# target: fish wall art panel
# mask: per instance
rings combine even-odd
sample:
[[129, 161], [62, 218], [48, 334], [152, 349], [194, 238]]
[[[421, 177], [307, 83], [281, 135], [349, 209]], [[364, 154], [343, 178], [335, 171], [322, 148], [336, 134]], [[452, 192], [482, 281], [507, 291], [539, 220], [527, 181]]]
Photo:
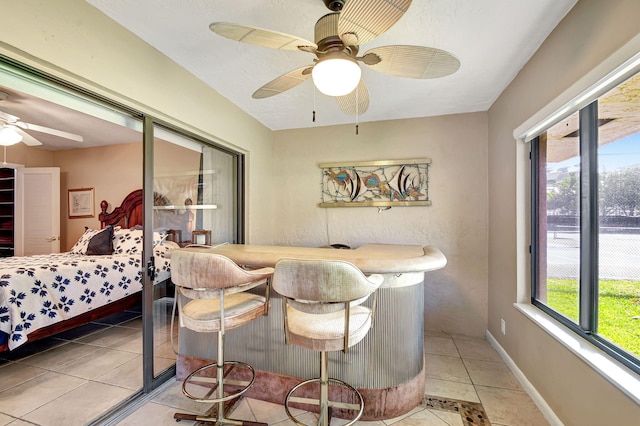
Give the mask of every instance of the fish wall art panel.
[[322, 193], [320, 207], [363, 207], [426, 206], [431, 205], [429, 197], [429, 166], [432, 160], [423, 158], [410, 160], [386, 160], [367, 162], [335, 163], [321, 163], [320, 167], [322, 171]]

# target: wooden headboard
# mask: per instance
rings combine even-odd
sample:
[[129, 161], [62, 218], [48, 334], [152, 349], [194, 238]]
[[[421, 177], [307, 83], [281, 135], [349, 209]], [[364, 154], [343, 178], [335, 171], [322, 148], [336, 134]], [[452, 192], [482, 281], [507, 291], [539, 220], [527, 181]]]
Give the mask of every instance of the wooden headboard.
[[106, 200], [100, 202], [101, 212], [99, 218], [101, 225], [101, 229], [108, 225], [118, 226], [118, 225], [124, 228], [131, 228], [137, 225], [142, 225], [143, 221], [143, 192], [141, 188], [133, 191], [125, 197], [120, 206], [114, 208], [111, 213], [107, 213], [107, 209], [109, 204]]

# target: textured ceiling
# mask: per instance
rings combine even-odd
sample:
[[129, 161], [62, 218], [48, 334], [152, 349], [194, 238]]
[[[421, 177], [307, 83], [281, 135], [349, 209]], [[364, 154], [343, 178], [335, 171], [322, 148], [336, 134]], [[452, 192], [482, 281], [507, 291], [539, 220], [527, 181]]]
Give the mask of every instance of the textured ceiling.
[[[334, 99], [316, 92], [310, 79], [294, 88], [270, 98], [256, 100], [251, 97], [252, 93], [266, 83], [287, 72], [312, 63], [313, 55], [305, 52], [275, 50], [229, 40], [211, 32], [208, 27], [211, 22], [231, 22], [274, 30], [314, 41], [314, 23], [328, 11], [321, 0], [176, 0], [172, 1], [142, 0], [86, 0], [91, 4], [179, 64], [269, 128], [275, 130], [350, 123], [356, 119], [340, 111]], [[577, 0], [415, 0], [405, 14], [388, 32], [360, 47], [362, 52], [374, 47], [399, 44], [428, 46], [449, 51], [461, 61], [461, 68], [454, 74], [443, 78], [427, 80], [408, 79], [382, 74], [363, 66], [362, 75], [369, 89], [370, 103], [368, 111], [359, 117], [359, 122], [443, 115], [487, 110]], [[316, 124], [311, 120], [314, 108], [317, 112]]]

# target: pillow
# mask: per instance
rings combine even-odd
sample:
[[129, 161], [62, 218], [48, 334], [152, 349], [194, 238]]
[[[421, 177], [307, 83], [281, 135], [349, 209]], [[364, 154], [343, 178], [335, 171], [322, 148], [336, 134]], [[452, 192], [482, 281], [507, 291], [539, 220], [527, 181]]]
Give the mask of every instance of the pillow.
[[111, 255], [113, 252], [113, 227], [109, 225], [91, 237], [87, 246], [86, 255]]
[[[136, 227], [129, 229], [123, 229], [116, 227], [113, 235], [114, 249], [113, 254], [137, 254], [142, 253], [143, 247], [143, 232], [141, 227], [136, 226]], [[167, 235], [166, 233], [154, 232], [153, 235], [153, 247], [164, 244]]]
[[93, 236], [100, 232], [100, 230], [95, 230], [85, 227], [84, 233], [71, 249], [70, 252], [74, 254], [86, 254], [88, 245], [90, 241]]
[[171, 250], [176, 249], [181, 247], [178, 244], [171, 241], [162, 242], [164, 243], [154, 247], [154, 256], [165, 257], [167, 253]]
[[154, 248], [159, 245], [163, 245], [168, 235], [167, 233], [154, 232], [153, 235], [153, 246]]
[[113, 254], [142, 254], [143, 231], [140, 229], [119, 229], [114, 232], [113, 243]]

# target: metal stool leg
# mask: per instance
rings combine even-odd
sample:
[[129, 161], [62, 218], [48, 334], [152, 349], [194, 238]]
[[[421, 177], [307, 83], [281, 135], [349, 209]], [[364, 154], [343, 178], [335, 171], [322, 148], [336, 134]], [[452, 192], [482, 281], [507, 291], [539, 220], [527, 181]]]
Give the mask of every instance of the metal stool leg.
[[[224, 302], [223, 300], [224, 294], [222, 291], [220, 295], [221, 299], [221, 308], [220, 331], [218, 332], [217, 347], [217, 358], [216, 362], [217, 366], [217, 377], [221, 378], [217, 388], [217, 404], [218, 408], [217, 413], [217, 424], [223, 424], [224, 418], [224, 344]], [[253, 375], [253, 379], [255, 378], [255, 372]], [[248, 385], [245, 389], [249, 389]], [[253, 383], [252, 379], [251, 385]]]
[[[335, 407], [349, 410], [358, 411], [355, 417], [343, 426], [349, 426], [355, 424], [362, 416], [364, 409], [364, 402], [362, 396], [357, 389], [345, 382], [340, 380], [328, 377], [328, 354], [324, 351], [320, 353], [320, 378], [317, 378], [304, 381], [293, 387], [288, 393], [285, 399], [285, 410], [289, 418], [298, 425], [303, 426], [310, 426], [297, 420], [290, 410], [290, 403], [298, 403], [312, 405], [319, 405], [319, 418], [317, 426], [328, 426], [331, 418], [331, 409]], [[330, 401], [328, 396], [329, 390], [329, 384], [333, 384], [345, 387], [351, 391], [358, 400], [357, 404], [346, 403]], [[319, 399], [306, 398], [293, 396], [296, 390], [312, 382], [318, 382], [320, 385], [320, 395]]]
[[329, 415], [329, 408], [328, 385], [329, 378], [328, 377], [328, 357], [326, 352], [322, 351], [320, 354], [320, 368], [321, 372], [320, 377], [320, 411], [319, 424], [322, 426], [328, 426], [330, 420]]
[[[235, 361], [224, 361], [224, 336], [225, 332], [224, 323], [224, 292], [220, 293], [220, 306], [221, 320], [220, 329], [217, 335], [217, 359], [215, 364], [210, 364], [199, 368], [190, 374], [184, 381], [182, 387], [183, 394], [193, 400], [200, 402], [215, 403], [217, 408], [216, 417], [208, 416], [194, 415], [179, 413], [174, 414], [175, 421], [186, 420], [213, 423], [217, 426], [224, 425], [269, 426], [265, 423], [261, 423], [236, 419], [226, 418], [225, 402], [242, 396], [253, 384], [255, 380], [255, 371], [252, 366], [246, 363]], [[236, 385], [245, 386], [237, 392], [226, 396], [225, 397], [224, 392], [225, 373], [224, 370], [225, 365], [239, 366], [247, 368], [251, 371], [251, 379], [249, 382], [237, 381], [230, 382]], [[198, 382], [215, 383], [216, 398], [200, 398], [193, 395], [187, 391], [186, 387], [189, 382]], [[215, 380], [204, 378], [198, 378], [196, 374], [215, 366], [216, 368], [216, 376]]]

